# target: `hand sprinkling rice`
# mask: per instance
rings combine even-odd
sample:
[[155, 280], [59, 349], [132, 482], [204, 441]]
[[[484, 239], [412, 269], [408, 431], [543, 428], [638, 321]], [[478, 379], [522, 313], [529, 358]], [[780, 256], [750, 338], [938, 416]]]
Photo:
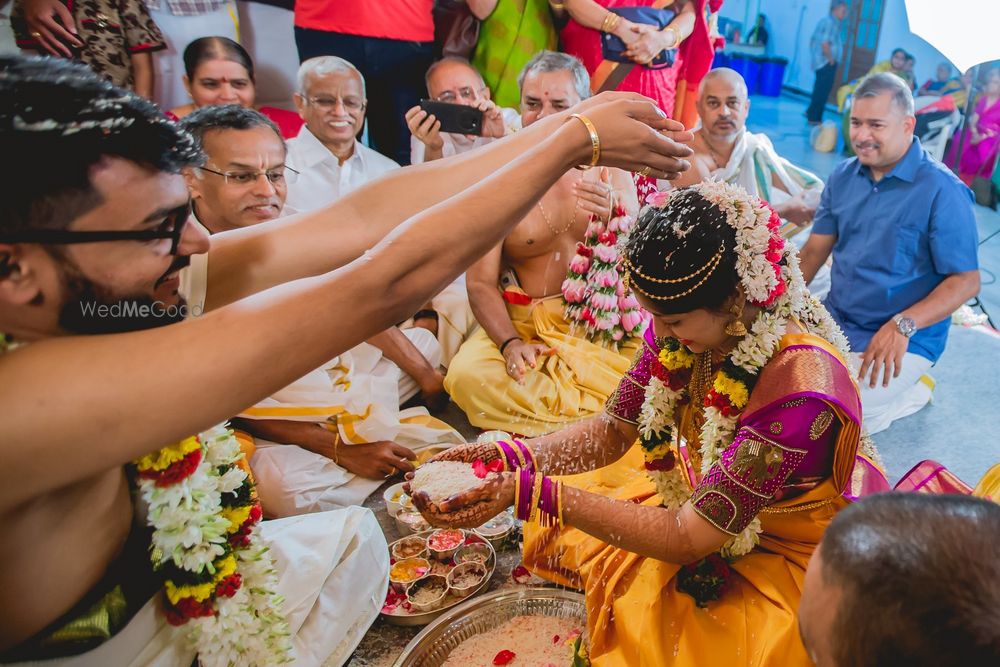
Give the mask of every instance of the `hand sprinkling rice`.
[[448, 461], [431, 461], [417, 469], [410, 483], [410, 487], [413, 493], [425, 493], [431, 502], [438, 504], [447, 499], [469, 490], [481, 486], [484, 480], [477, 475], [472, 465], [467, 463]]

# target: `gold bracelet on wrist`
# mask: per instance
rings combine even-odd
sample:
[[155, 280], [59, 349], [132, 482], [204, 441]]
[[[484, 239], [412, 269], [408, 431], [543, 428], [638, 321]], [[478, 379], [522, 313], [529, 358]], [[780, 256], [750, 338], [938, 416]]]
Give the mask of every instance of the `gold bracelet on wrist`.
[[601, 32], [609, 33], [613, 32], [621, 20], [621, 16], [613, 12], [608, 11], [604, 18], [601, 28]]
[[671, 45], [665, 48], [671, 49], [677, 47], [679, 43], [679, 36], [677, 32], [674, 28], [668, 26], [661, 31], [665, 34], [670, 33], [673, 37]]
[[601, 151], [600, 139], [596, 128], [590, 119], [581, 114], [571, 114], [570, 118], [575, 118], [585, 125], [590, 137], [592, 150], [591, 160], [589, 165], [578, 165], [577, 169], [589, 169], [597, 165], [600, 159]]

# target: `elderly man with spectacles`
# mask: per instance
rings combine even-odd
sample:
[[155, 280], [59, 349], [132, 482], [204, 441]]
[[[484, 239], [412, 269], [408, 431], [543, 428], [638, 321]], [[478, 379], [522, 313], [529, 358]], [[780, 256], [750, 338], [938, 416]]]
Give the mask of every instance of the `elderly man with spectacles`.
[[316, 210], [338, 199], [349, 192], [388, 172], [398, 168], [399, 164], [356, 140], [364, 125], [367, 106], [365, 79], [352, 63], [335, 56], [321, 56], [304, 61], [297, 72], [298, 90], [293, 99], [305, 123], [298, 135], [288, 141], [288, 165], [301, 173], [295, 184], [289, 184], [287, 202], [288, 212], [303, 212]]
[[286, 146], [280, 132], [270, 120], [254, 110], [246, 110], [236, 104], [218, 107], [206, 107], [187, 127], [201, 142], [208, 158], [203, 166], [188, 171], [187, 180], [192, 196], [192, 207], [195, 218], [209, 233], [217, 233], [249, 226], [276, 218], [281, 214], [288, 186], [297, 176], [297, 171], [286, 166]]
[[429, 96], [436, 101], [476, 107], [484, 112], [482, 137], [441, 132], [439, 120], [416, 105], [406, 113], [407, 124], [411, 132], [411, 164], [418, 164], [462, 153], [487, 144], [521, 127], [520, 116], [515, 109], [499, 107], [490, 100], [491, 92], [481, 75], [467, 60], [457, 57], [447, 57], [438, 61], [428, 69], [425, 79]]
[[[248, 456], [255, 475], [265, 515], [279, 517], [361, 504], [389, 475], [412, 470], [413, 449], [443, 442], [461, 442], [457, 433], [442, 423], [432, 422], [424, 407], [400, 411], [400, 404], [420, 394], [425, 402], [437, 405], [443, 398], [443, 375], [437, 370], [442, 350], [432, 333], [420, 327], [405, 332], [391, 326], [238, 415], [237, 425], [252, 437], [257, 450]], [[200, 108], [183, 119], [180, 125], [195, 137], [206, 156], [205, 164], [184, 171], [192, 197], [195, 218], [212, 235], [282, 217], [287, 189], [297, 184], [297, 172], [285, 165], [286, 149], [277, 127], [259, 112], [235, 105]], [[179, 288], [193, 316], [204, 312], [209, 273], [208, 254], [192, 255], [189, 266], [181, 272]], [[158, 294], [167, 303], [170, 294]]]

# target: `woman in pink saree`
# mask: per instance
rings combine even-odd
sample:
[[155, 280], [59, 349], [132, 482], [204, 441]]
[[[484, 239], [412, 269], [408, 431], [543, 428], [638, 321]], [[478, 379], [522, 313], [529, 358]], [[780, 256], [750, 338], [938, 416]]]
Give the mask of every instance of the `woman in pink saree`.
[[[657, 101], [661, 109], [690, 128], [698, 121], [694, 104], [700, 82], [711, 66], [714, 50], [706, 15], [706, 5], [714, 14], [721, 6], [723, 0], [568, 0], [558, 3], [550, 0], [550, 4], [558, 15], [564, 10], [570, 18], [560, 35], [565, 51], [581, 59], [591, 76], [592, 92], [608, 89], [641, 93]], [[656, 30], [653, 26], [635, 23], [623, 18], [616, 20], [609, 10], [624, 7], [641, 7], [673, 10], [677, 15], [664, 29]], [[602, 34], [605, 30], [621, 39], [629, 48], [625, 53], [634, 63], [618, 63], [605, 60], [602, 55]], [[672, 66], [660, 69], [645, 67], [650, 60], [664, 49], [676, 49], [676, 59]]]
[[[995, 68], [988, 73], [984, 90], [968, 123], [964, 138], [961, 159], [959, 165], [959, 176], [966, 184], [971, 186], [973, 179], [977, 177], [988, 179], [992, 177], [1000, 143], [1000, 68]], [[946, 162], [950, 166], [954, 166], [958, 142], [953, 139], [953, 147]]]

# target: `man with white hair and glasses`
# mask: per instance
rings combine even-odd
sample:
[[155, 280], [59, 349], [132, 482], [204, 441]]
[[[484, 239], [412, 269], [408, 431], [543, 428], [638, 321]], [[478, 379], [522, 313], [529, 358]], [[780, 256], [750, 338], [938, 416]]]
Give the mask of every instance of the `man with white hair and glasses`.
[[397, 163], [359, 142], [357, 138], [364, 124], [367, 105], [365, 81], [358, 69], [348, 61], [335, 56], [323, 56], [303, 61], [297, 76], [298, 88], [294, 101], [305, 124], [296, 137], [288, 141], [288, 165], [301, 173], [295, 184], [289, 185], [287, 203], [290, 212], [312, 211], [336, 200], [347, 193], [399, 167]]

